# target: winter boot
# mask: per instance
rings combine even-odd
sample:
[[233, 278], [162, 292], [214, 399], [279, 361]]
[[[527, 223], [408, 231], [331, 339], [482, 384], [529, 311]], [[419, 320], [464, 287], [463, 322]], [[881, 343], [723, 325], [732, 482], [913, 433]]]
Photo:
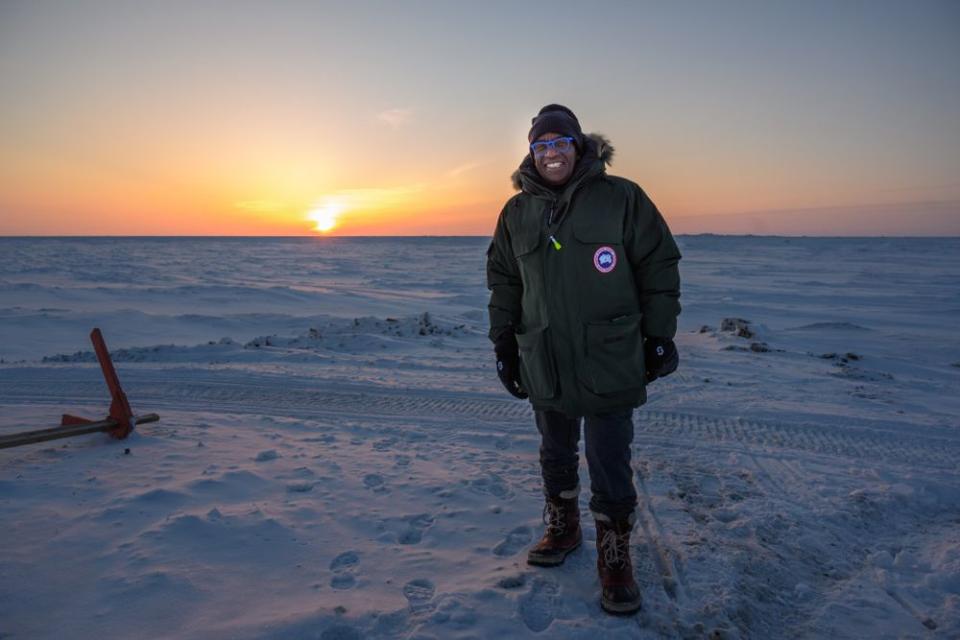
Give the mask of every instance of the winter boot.
[[603, 514], [595, 512], [596, 528], [596, 538], [598, 554], [598, 570], [601, 586], [601, 606], [607, 613], [626, 615], [635, 614], [641, 607], [641, 595], [633, 575], [633, 570], [630, 554], [630, 536], [634, 521], [635, 515], [614, 520]]
[[547, 567], [560, 565], [570, 553], [580, 546], [582, 539], [578, 499], [579, 487], [562, 492], [557, 496], [547, 496], [543, 514], [545, 529], [541, 540], [528, 551], [527, 564]]

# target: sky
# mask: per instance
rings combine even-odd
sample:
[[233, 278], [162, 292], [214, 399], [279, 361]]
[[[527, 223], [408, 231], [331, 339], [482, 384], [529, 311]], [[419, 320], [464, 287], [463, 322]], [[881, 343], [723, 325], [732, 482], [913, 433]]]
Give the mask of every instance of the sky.
[[575, 111], [585, 131], [608, 135], [617, 152], [610, 172], [634, 180], [649, 194], [676, 233], [745, 233], [799, 235], [960, 235], [960, 3], [953, 0], [799, 2], [730, 0], [725, 2], [393, 2], [0, 0], [0, 235], [488, 235], [512, 190], [509, 177], [525, 156], [530, 118], [545, 104], [559, 102]]

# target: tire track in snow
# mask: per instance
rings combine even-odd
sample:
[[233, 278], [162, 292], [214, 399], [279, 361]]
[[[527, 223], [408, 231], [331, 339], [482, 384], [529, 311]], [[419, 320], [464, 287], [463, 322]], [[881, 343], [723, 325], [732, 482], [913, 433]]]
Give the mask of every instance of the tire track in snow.
[[[126, 391], [135, 407], [152, 411], [165, 408], [263, 414], [369, 417], [412, 416], [425, 420], [457, 417], [525, 423], [533, 418], [528, 403], [477, 394], [458, 394], [432, 389], [385, 389], [376, 386], [320, 379], [291, 378], [279, 383], [270, 375], [267, 384], [257, 375], [241, 374], [231, 379], [228, 372], [173, 370], [166, 381], [167, 369], [124, 372]], [[687, 413], [639, 409], [635, 414], [638, 446], [647, 440], [756, 446], [765, 451], [788, 449], [855, 459], [875, 459], [922, 468], [960, 469], [960, 440], [927, 434], [908, 424], [902, 432], [855, 425], [838, 426], [722, 418]], [[0, 370], [0, 402], [5, 404], [50, 403], [63, 405], [99, 403], [108, 395], [96, 370], [14, 369]]]
[[915, 427], [905, 425], [905, 433], [857, 426], [838, 426], [720, 418], [684, 413], [640, 410], [638, 414], [639, 424], [637, 441], [647, 438], [684, 440], [698, 443], [703, 442], [756, 445], [765, 450], [789, 449], [856, 459], [880, 459], [890, 463], [957, 470], [960, 466], [960, 440], [932, 436], [917, 432]]

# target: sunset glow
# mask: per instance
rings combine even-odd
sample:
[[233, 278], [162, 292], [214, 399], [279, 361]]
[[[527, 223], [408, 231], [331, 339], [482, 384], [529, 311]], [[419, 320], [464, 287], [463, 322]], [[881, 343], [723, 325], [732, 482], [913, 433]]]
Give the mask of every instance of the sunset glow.
[[[0, 140], [0, 235], [485, 235], [491, 233], [503, 203], [514, 194], [509, 177], [528, 152], [526, 137], [532, 115], [547, 102], [564, 102], [578, 115], [584, 131], [607, 134], [618, 153], [611, 172], [641, 184], [677, 232], [845, 235], [960, 233], [960, 38], [960, 4], [933, 0], [921, 9], [893, 2], [863, 12], [854, 4], [762, 4], [763, 10], [680, 4], [651, 11], [641, 3], [611, 3], [599, 16], [590, 8], [548, 5], [553, 22], [593, 25], [617, 46], [611, 52], [572, 42], [568, 63], [540, 70], [534, 78], [516, 72], [516, 61], [542, 56], [527, 27], [542, 17], [543, 8], [430, 2], [384, 8], [375, 22], [364, 8], [318, 3], [253, 4], [242, 12], [222, 3], [134, 4], [106, 0], [92, 3], [0, 3]], [[502, 44], [490, 48], [491, 32]]]

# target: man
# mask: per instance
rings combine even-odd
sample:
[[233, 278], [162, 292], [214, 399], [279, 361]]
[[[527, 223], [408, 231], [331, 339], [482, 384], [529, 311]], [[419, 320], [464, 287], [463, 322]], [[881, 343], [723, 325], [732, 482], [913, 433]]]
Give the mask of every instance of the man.
[[673, 342], [679, 310], [679, 252], [665, 221], [643, 190], [629, 180], [605, 174], [614, 150], [602, 136], [584, 135], [574, 113], [562, 105], [550, 104], [539, 111], [529, 132], [530, 151], [512, 177], [519, 192], [502, 209], [488, 254], [490, 336], [495, 345], [498, 376], [511, 395], [531, 401], [541, 439], [540, 462], [546, 500], [543, 537], [528, 551], [528, 564], [557, 567], [581, 544], [578, 468], [578, 446], [582, 419], [592, 495], [590, 505], [595, 521], [602, 605], [610, 613], [633, 614], [642, 604], [633, 573], [629, 547], [637, 500], [630, 463], [634, 408], [646, 402], [646, 384], [675, 370], [679, 359]]

